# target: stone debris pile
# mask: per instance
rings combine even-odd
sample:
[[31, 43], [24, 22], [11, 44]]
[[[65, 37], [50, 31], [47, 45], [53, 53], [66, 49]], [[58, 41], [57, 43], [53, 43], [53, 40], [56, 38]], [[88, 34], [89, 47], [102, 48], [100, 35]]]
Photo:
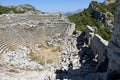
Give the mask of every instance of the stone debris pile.
[[14, 51], [10, 51], [10, 50], [5, 53], [2, 54], [4, 54], [1, 59], [2, 62], [6, 62], [8, 65], [13, 66], [16, 68], [23, 69], [28, 70], [26, 69], [30, 70], [28, 69], [33, 70], [38, 70], [43, 69], [43, 66], [35, 62], [31, 61], [31, 60], [28, 55], [29, 55], [30, 51], [29, 49], [24, 46], [20, 45], [22, 46], [18, 46], [18, 48]]
[[94, 73], [96, 72], [95, 65], [96, 67], [96, 63], [97, 62], [93, 61], [93, 57], [92, 53], [93, 54], [90, 48], [86, 45], [85, 45], [86, 43], [84, 39], [84, 37], [83, 33], [81, 34], [82, 33], [77, 33], [77, 34], [72, 36], [69, 38], [63, 41], [65, 41], [63, 48], [62, 46], [61, 62], [61, 64], [59, 68], [60, 69], [56, 69], [56, 79], [61, 80], [65, 79], [66, 80], [83, 80], [84, 77], [82, 76], [85, 76], [89, 74], [90, 73]]

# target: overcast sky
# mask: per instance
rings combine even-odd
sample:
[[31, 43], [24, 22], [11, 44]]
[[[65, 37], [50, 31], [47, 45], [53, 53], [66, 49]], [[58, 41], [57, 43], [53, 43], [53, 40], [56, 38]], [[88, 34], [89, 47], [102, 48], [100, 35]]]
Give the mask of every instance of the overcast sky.
[[[62, 12], [66, 12], [75, 11], [79, 9], [87, 8], [89, 4], [92, 0], [0, 0], [1, 3], [8, 6], [9, 5], [15, 5], [26, 4], [30, 4], [37, 8], [37, 9], [42, 11], [45, 12], [57, 12], [61, 11]], [[97, 0], [96, 1], [102, 2], [105, 0]]]

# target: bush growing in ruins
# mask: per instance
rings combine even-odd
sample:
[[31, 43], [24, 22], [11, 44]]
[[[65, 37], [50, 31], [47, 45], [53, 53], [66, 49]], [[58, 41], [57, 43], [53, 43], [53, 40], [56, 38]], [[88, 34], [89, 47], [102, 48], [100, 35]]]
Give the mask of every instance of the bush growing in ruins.
[[95, 33], [100, 35], [100, 36], [106, 40], [109, 40], [111, 37], [111, 32], [109, 28], [107, 27], [99, 27], [101, 28], [97, 29]]
[[50, 63], [48, 64], [56, 63], [57, 63], [57, 62], [59, 58], [58, 54], [59, 56], [59, 52], [61, 52], [61, 48], [58, 46], [50, 46], [48, 47], [43, 47], [40, 49], [40, 53], [39, 51], [36, 53], [35, 53], [31, 50], [29, 54], [29, 56], [31, 59], [31, 60], [36, 62], [42, 65], [45, 65], [45, 63]]
[[9, 72], [18, 73], [18, 71], [14, 69], [9, 69]]
[[44, 57], [42, 57], [38, 54], [36, 54], [31, 51], [30, 51], [29, 55], [32, 61], [38, 62], [39, 64], [44, 65]]

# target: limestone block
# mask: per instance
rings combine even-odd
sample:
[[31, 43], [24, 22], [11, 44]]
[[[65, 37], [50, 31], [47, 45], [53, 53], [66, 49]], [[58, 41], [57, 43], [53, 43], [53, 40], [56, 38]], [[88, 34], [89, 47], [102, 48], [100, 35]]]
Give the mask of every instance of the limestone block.
[[75, 30], [75, 24], [74, 23], [70, 24], [70, 25], [67, 30], [66, 32], [68, 36], [71, 36]]
[[98, 54], [99, 55], [99, 59], [102, 60], [102, 58], [103, 58], [108, 54], [105, 53], [106, 47], [107, 49], [108, 42], [103, 39], [98, 35], [95, 35], [93, 38], [93, 39], [90, 46], [91, 46], [91, 48], [94, 53], [94, 54]]

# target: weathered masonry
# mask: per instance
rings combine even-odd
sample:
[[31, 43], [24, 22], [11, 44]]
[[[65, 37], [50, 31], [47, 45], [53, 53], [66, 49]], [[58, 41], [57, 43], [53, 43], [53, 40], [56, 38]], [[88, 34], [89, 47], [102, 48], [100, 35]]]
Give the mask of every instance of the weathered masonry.
[[108, 42], [101, 38], [99, 35], [95, 34], [94, 33], [94, 29], [89, 26], [88, 25], [85, 31], [85, 36], [88, 40], [88, 44], [89, 44], [95, 56], [97, 56], [98, 66], [97, 64], [96, 70], [99, 72], [103, 72], [106, 74], [103, 77], [105, 78], [101, 80], [116, 80], [120, 79], [120, 16], [119, 18], [120, 14], [120, 0], [118, 2], [118, 4], [117, 11], [114, 24], [112, 35], [112, 37], [110, 41], [111, 42]]

